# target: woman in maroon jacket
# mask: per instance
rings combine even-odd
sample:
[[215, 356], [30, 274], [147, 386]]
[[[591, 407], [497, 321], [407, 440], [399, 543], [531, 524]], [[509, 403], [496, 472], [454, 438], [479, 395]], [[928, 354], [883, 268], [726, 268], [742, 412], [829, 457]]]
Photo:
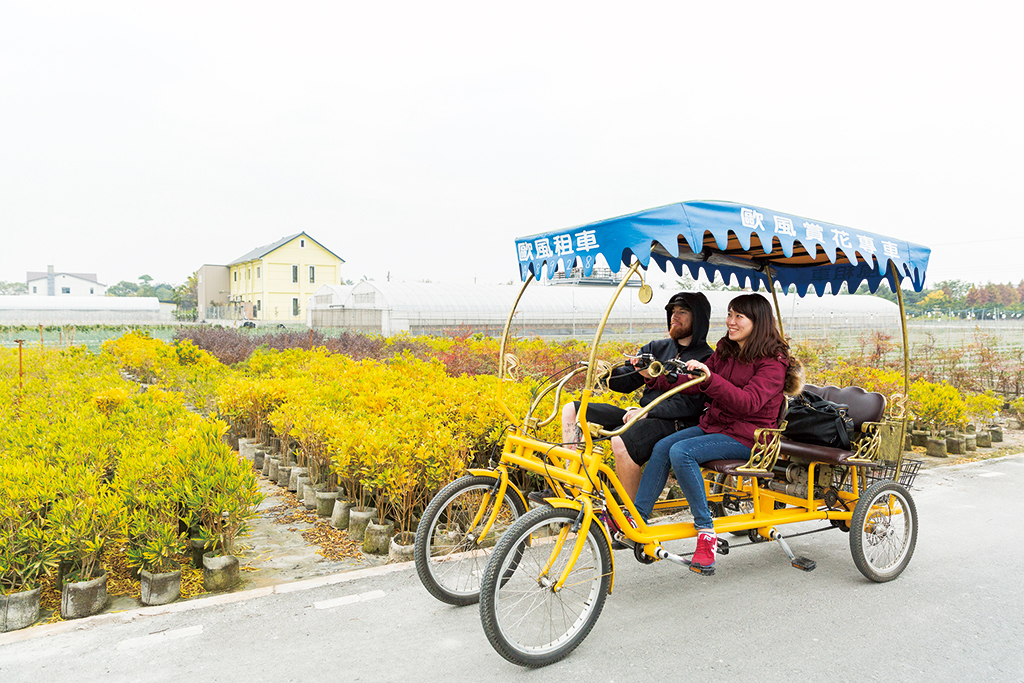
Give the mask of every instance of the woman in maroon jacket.
[[[717, 540], [707, 502], [700, 465], [708, 461], [724, 459], [748, 459], [757, 427], [776, 427], [785, 393], [794, 393], [800, 389], [800, 364], [791, 356], [788, 344], [779, 333], [770, 304], [759, 294], [737, 296], [730, 303], [726, 325], [727, 332], [706, 364], [693, 360], [687, 362], [688, 369], [708, 373], [708, 380], [685, 391], [691, 393], [704, 392], [708, 399], [707, 407], [697, 426], [679, 431], [657, 443], [643, 473], [636, 499], [637, 509], [645, 519], [649, 518], [654, 504], [665, 485], [671, 466], [690, 506], [698, 536], [697, 549], [691, 561], [691, 569], [702, 574], [713, 574]], [[653, 381], [668, 387], [663, 377]]]

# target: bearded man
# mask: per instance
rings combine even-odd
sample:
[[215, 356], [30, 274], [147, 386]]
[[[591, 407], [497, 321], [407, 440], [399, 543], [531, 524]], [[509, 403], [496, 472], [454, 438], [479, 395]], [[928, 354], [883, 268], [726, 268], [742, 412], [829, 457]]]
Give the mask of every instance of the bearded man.
[[[654, 445], [661, 439], [679, 430], [696, 425], [704, 408], [705, 398], [703, 394], [689, 395], [676, 394], [657, 405], [642, 419], [623, 434], [610, 439], [617, 476], [631, 498], [635, 498], [640, 479], [642, 466], [650, 459]], [[640, 354], [649, 354], [662, 363], [673, 359], [706, 361], [713, 352], [706, 339], [711, 311], [710, 303], [702, 293], [681, 292], [672, 296], [665, 307], [669, 337], [649, 342], [640, 349]], [[645, 387], [639, 404], [642, 408], [667, 391], [652, 388], [647, 382], [653, 383], [647, 370], [637, 370], [638, 360], [634, 359], [632, 365], [616, 368], [608, 382], [609, 389], [626, 394]], [[589, 403], [586, 418], [610, 431], [636, 419], [641, 408], [624, 409], [604, 403]], [[576, 441], [577, 415], [579, 401], [564, 405], [562, 413], [562, 433], [564, 443]]]

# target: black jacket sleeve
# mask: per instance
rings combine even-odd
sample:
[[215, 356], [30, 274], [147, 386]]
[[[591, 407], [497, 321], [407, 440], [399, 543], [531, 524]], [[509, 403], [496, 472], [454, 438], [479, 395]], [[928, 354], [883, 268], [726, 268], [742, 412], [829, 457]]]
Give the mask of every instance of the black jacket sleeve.
[[[663, 401], [650, 412], [648, 416], [662, 419], [677, 420], [690, 424], [696, 424], [697, 420], [704, 410], [706, 398], [702, 392], [690, 395], [677, 394]], [[663, 362], [672, 358], [678, 353], [681, 360], [697, 359], [703, 362], [709, 358], [712, 352], [711, 348], [706, 344], [688, 347], [680, 351], [679, 347], [669, 340], [661, 340], [651, 343], [660, 347], [662, 341], [669, 342], [664, 348], [659, 348], [660, 354], [656, 354]], [[641, 402], [641, 406], [645, 406], [669, 390], [667, 389], [657, 389], [648, 385], [645, 389]]]

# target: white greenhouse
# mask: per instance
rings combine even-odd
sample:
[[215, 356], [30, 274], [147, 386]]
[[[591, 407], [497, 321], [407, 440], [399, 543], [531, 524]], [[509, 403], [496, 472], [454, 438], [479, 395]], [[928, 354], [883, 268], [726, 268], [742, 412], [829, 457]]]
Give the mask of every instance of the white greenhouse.
[[[520, 285], [463, 285], [439, 283], [363, 281], [353, 286], [324, 285], [310, 297], [308, 322], [311, 327], [389, 336], [401, 333], [438, 335], [447, 333], [500, 335]], [[575, 286], [534, 284], [527, 288], [512, 323], [515, 336], [541, 336], [549, 338], [591, 338], [612, 296], [613, 287], [586, 285]], [[825, 337], [832, 330], [850, 331], [883, 329], [898, 330], [899, 314], [896, 304], [875, 296], [849, 295], [799, 298], [794, 295], [779, 298], [787, 335]], [[617, 339], [646, 339], [666, 333], [666, 317], [664, 305], [676, 289], [654, 289], [654, 299], [646, 306], [639, 301], [636, 287], [627, 287], [620, 296], [606, 326], [605, 335]], [[712, 307], [711, 341], [722, 334], [729, 300], [742, 292], [705, 291]]]
[[173, 322], [173, 304], [163, 305], [154, 297], [68, 296], [52, 297], [38, 296], [0, 296], [0, 325], [36, 325], [157, 324]]

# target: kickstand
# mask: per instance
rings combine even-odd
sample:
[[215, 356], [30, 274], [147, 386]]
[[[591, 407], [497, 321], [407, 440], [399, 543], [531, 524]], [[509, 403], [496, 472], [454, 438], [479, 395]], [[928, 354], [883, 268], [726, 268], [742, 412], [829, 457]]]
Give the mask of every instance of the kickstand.
[[813, 571], [816, 567], [816, 563], [808, 558], [804, 557], [796, 557], [782, 535], [777, 530], [772, 529], [770, 533], [771, 539], [778, 542], [790, 560], [792, 566], [803, 571]]

